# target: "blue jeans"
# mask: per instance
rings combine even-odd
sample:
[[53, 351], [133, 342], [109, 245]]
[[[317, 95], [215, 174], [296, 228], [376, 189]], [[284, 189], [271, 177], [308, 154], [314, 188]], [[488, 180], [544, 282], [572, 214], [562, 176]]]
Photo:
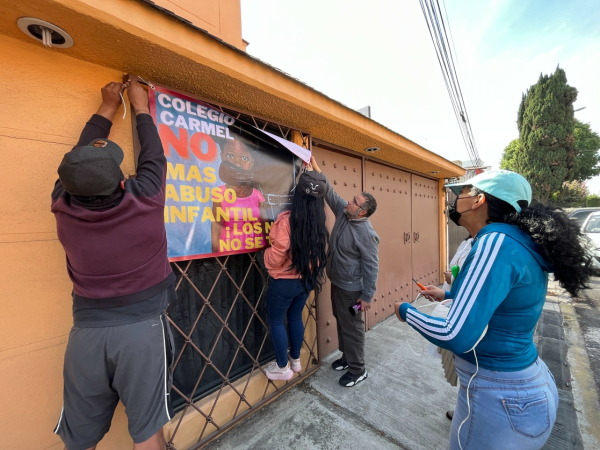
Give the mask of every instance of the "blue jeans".
[[[549, 438], [555, 421], [558, 404], [558, 394], [554, 378], [543, 361], [538, 358], [534, 363], [524, 370], [513, 372], [498, 372], [480, 368], [469, 388], [470, 416], [460, 429], [460, 440], [463, 450], [499, 449], [539, 450]], [[475, 365], [455, 356], [455, 364], [460, 383], [460, 389], [451, 427], [449, 450], [460, 450], [458, 439], [458, 428], [468, 414], [466, 387], [476, 369]]]
[[305, 290], [301, 279], [271, 279], [268, 290], [267, 299], [267, 311], [270, 330], [272, 339], [276, 354], [276, 360], [279, 367], [285, 367], [287, 363], [288, 335], [285, 328], [284, 321], [287, 315], [289, 335], [290, 351], [290, 355], [294, 360], [299, 358], [304, 336], [304, 326], [302, 318], [302, 312], [309, 294]]

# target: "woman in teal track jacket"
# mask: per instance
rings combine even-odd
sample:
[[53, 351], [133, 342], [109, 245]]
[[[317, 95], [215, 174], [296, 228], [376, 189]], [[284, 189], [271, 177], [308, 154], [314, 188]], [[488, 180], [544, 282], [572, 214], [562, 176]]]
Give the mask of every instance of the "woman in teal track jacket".
[[550, 435], [556, 417], [558, 394], [552, 375], [538, 355], [532, 338], [545, 301], [549, 272], [572, 296], [585, 286], [592, 272], [590, 258], [581, 244], [579, 228], [560, 211], [539, 204], [531, 207], [531, 187], [521, 175], [507, 171], [490, 171], [477, 176], [463, 183], [447, 185], [459, 196], [449, 211], [450, 219], [467, 229], [474, 238], [473, 246], [449, 293], [431, 285], [421, 293], [439, 300], [452, 297], [454, 301], [447, 318], [432, 317], [421, 312], [408, 303], [396, 303], [396, 312], [399, 319], [405, 321], [430, 342], [453, 352], [461, 387], [452, 423], [449, 449], [512, 449], [535, 450], [542, 447]]

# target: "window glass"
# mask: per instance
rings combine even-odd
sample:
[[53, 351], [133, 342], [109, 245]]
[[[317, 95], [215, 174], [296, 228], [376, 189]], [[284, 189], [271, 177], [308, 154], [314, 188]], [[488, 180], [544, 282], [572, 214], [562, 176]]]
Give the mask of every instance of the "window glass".
[[600, 233], [600, 215], [596, 216], [591, 217], [586, 226], [584, 232], [589, 233]]

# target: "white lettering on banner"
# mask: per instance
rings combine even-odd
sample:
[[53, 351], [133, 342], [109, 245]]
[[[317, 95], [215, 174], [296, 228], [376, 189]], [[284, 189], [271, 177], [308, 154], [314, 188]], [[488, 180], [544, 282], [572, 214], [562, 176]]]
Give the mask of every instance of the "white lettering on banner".
[[162, 106], [166, 108], [171, 108], [171, 104], [166, 102], [170, 102], [170, 97], [165, 94], [162, 94], [162, 93], [158, 95], [158, 101], [160, 104]]
[[189, 126], [190, 130], [191, 130], [199, 132], [201, 131], [200, 128], [201, 121], [198, 121], [200, 120], [194, 118], [190, 118], [189, 121]]
[[209, 119], [215, 122], [219, 122], [219, 114], [217, 111], [210, 109], [207, 114]]
[[168, 125], [170, 126], [174, 124], [174, 119], [173, 114], [168, 111], [162, 111], [160, 115], [160, 120], [163, 124]]
[[[163, 108], [174, 110], [188, 115], [177, 115], [165, 110], [161, 111], [159, 115], [159, 120], [163, 124], [210, 135], [231, 140], [235, 140], [227, 126], [217, 125], [214, 123], [229, 125], [235, 124], [235, 118], [206, 106], [185, 100], [177, 97], [173, 97], [163, 93], [158, 93], [157, 97], [157, 101]], [[196, 117], [207, 119], [215, 123], [197, 119]]]
[[181, 115], [174, 116], [170, 111], [162, 111], [159, 116], [160, 123], [170, 126], [173, 126], [184, 129], [202, 133], [207, 135], [214, 136], [231, 140], [235, 140], [235, 138], [231, 135], [228, 127], [219, 125], [192, 117], [188, 117]]
[[[192, 116], [195, 116], [213, 121], [221, 124], [232, 125], [235, 123], [235, 119], [225, 113], [185, 100], [176, 97], [172, 98], [165, 94], [161, 93], [157, 96], [158, 103], [164, 108], [173, 109], [178, 112], [184, 112]], [[190, 128], [193, 127], [190, 121]]]
[[185, 110], [185, 105], [184, 101], [178, 98], [176, 98], [172, 100], [172, 106], [176, 111], [180, 112], [184, 112]]
[[194, 116], [198, 115], [191, 110], [192, 104], [189, 102], [186, 102], [186, 112], [191, 115]]
[[175, 124], [175, 126], [181, 128], [189, 129], [189, 128], [183, 116], [178, 115]]
[[201, 123], [202, 129], [202, 133], [212, 135], [216, 135], [215, 130], [215, 124], [202, 121]]

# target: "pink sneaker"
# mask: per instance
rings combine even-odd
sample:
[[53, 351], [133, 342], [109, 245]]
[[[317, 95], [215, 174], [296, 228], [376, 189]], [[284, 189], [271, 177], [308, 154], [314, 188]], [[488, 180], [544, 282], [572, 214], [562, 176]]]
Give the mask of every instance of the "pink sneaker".
[[289, 380], [293, 377], [294, 373], [290, 368], [289, 363], [283, 368], [279, 367], [276, 362], [271, 362], [265, 371], [268, 379], [273, 380], [285, 380], [285, 381]]
[[302, 368], [300, 358], [296, 359], [291, 358], [291, 355], [290, 358], [290, 362], [291, 370], [296, 373], [297, 373], [301, 372]]

